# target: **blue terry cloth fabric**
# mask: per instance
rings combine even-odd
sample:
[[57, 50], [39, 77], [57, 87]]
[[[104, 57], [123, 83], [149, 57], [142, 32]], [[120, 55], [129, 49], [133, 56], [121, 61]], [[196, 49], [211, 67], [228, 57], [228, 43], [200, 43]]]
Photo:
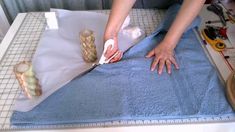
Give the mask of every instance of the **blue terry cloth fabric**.
[[150, 70], [152, 59], [146, 59], [145, 55], [160, 42], [163, 38], [178, 10], [180, 5], [173, 5], [169, 9], [163, 22], [157, 31], [126, 52], [121, 62], [111, 64], [101, 65], [82, 77], [78, 77], [56, 92], [32, 110], [28, 112], [20, 112], [14, 111], [11, 118], [11, 124], [17, 126], [33, 125], [64, 124], [76, 124], [126, 120], [150, 120], [173, 119], [179, 119], [215, 117], [231, 116], [235, 117], [235, 115], [225, 98], [223, 86], [219, 80], [215, 68], [211, 65], [194, 33], [192, 29], [199, 23], [199, 19], [197, 18], [182, 37], [175, 50], [177, 60], [180, 66], [180, 70], [173, 70], [172, 74], [168, 75], [165, 70], [160, 77], [156, 71], [152, 72]]

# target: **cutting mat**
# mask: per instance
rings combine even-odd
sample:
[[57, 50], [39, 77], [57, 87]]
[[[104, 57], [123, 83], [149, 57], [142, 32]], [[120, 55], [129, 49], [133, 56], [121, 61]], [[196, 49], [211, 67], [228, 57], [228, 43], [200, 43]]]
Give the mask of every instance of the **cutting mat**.
[[[43, 12], [35, 12], [29, 13], [19, 14], [8, 33], [4, 39], [2, 44], [0, 44], [0, 130], [16, 130], [16, 128], [10, 126], [10, 119], [12, 112], [12, 108], [15, 101], [19, 96], [22, 96], [22, 93], [20, 89], [17, 81], [13, 73], [13, 66], [17, 63], [24, 60], [31, 60], [33, 55], [35, 51], [39, 40], [46, 26], [46, 22]], [[235, 130], [235, 119], [229, 116], [222, 118], [204, 118], [196, 119], [168, 120], [157, 120], [147, 121], [143, 120], [133, 121], [107, 122], [109, 123], [94, 123], [81, 125], [79, 126], [70, 124], [66, 125], [54, 126], [45, 126], [23, 127], [20, 129], [37, 129], [41, 131], [42, 128], [46, 129], [63, 128], [72, 128], [83, 127], [87, 128], [102, 127], [100, 128], [92, 129], [88, 131], [93, 131], [106, 129], [106, 131], [165, 131], [163, 130], [173, 131], [180, 130], [181, 132], [185, 132], [189, 130], [193, 132], [206, 130], [209, 132], [217, 130], [225, 131], [230, 130]], [[146, 35], [150, 34], [160, 22], [164, 14], [164, 10], [135, 9], [131, 11], [130, 15], [133, 25], [136, 25], [140, 27], [145, 31]], [[108, 10], [97, 11], [97, 12], [109, 14]], [[79, 129], [78, 131], [84, 131], [88, 129]], [[133, 127], [123, 127], [131, 125]], [[114, 127], [112, 126], [124, 126], [122, 127]], [[170, 124], [179, 124], [177, 125], [168, 125]], [[103, 128], [108, 126], [110, 128]], [[162, 125], [155, 125], [160, 124]]]
[[[10, 130], [15, 129], [10, 126], [10, 119], [12, 112], [13, 105], [15, 101], [18, 97], [23, 95], [23, 94], [20, 88], [13, 72], [13, 66], [21, 61], [30, 61], [35, 51], [41, 35], [45, 29], [46, 25], [46, 20], [43, 12], [32, 12], [25, 14], [19, 14], [15, 21], [12, 25], [10, 30], [8, 32], [7, 37], [1, 45], [0, 43], [0, 130]], [[130, 14], [132, 24], [141, 27], [145, 31], [145, 35], [149, 35], [156, 27], [160, 22], [164, 14], [164, 10], [142, 9], [133, 9]], [[99, 10], [98, 12], [102, 13], [109, 14], [109, 10]]]

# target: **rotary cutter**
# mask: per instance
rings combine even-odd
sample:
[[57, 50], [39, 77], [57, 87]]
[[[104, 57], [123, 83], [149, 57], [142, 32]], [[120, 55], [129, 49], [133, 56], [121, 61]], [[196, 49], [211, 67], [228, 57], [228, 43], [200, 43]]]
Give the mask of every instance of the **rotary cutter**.
[[226, 46], [223, 40], [217, 37], [217, 36], [214, 30], [216, 30], [212, 27], [208, 26], [206, 28], [201, 31], [202, 35], [207, 42], [211, 45], [214, 50], [219, 51], [223, 51], [226, 47]]

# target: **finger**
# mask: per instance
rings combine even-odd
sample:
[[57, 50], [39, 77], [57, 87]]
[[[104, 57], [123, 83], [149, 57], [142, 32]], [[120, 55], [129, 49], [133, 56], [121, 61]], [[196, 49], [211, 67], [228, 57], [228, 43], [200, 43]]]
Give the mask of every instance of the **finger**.
[[166, 60], [166, 65], [168, 74], [171, 74], [171, 61], [170, 60]]
[[112, 49], [112, 45], [109, 45], [107, 48], [106, 52], [105, 53], [105, 57], [108, 58], [108, 55], [109, 57]]
[[160, 57], [155, 57], [152, 63], [151, 67], [151, 71], [154, 71], [155, 70], [158, 63], [159, 63]]
[[118, 51], [118, 53], [114, 58], [110, 60], [111, 63], [119, 61], [122, 57], [122, 52], [120, 51]]
[[165, 64], [165, 60], [163, 59], [161, 59], [159, 63], [158, 72], [159, 75], [161, 75]]
[[120, 60], [123, 56], [123, 52], [121, 50], [121, 55]]
[[121, 56], [120, 57], [118, 60], [118, 61], [122, 59], [123, 55], [123, 53], [124, 52], [120, 51]]
[[170, 59], [170, 60], [174, 65], [176, 69], [179, 69], [179, 65], [178, 64], [174, 58]]
[[[108, 47], [107, 50], [108, 52], [107, 52], [107, 56], [105, 56], [106, 57], [106, 60], [110, 59], [119, 50], [114, 48], [113, 50], [111, 46], [111, 49], [108, 50]], [[112, 49], [112, 50], [111, 49]]]
[[152, 50], [145, 56], [148, 58], [152, 57], [153, 55], [154, 57], [155, 52], [154, 54], [154, 50]]

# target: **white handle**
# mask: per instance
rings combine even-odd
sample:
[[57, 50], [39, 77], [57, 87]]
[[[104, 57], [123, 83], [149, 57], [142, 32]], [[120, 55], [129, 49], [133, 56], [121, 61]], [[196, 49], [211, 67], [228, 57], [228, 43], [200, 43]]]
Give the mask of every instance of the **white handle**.
[[119, 52], [116, 53], [111, 57], [107, 60], [106, 61], [106, 57], [104, 55], [106, 52], [107, 48], [111, 45], [112, 46], [111, 49], [114, 47], [114, 40], [113, 39], [109, 39], [105, 42], [104, 47], [104, 49], [101, 57], [99, 61], [99, 64], [104, 64], [109, 63], [110, 60], [115, 57], [118, 53]]

